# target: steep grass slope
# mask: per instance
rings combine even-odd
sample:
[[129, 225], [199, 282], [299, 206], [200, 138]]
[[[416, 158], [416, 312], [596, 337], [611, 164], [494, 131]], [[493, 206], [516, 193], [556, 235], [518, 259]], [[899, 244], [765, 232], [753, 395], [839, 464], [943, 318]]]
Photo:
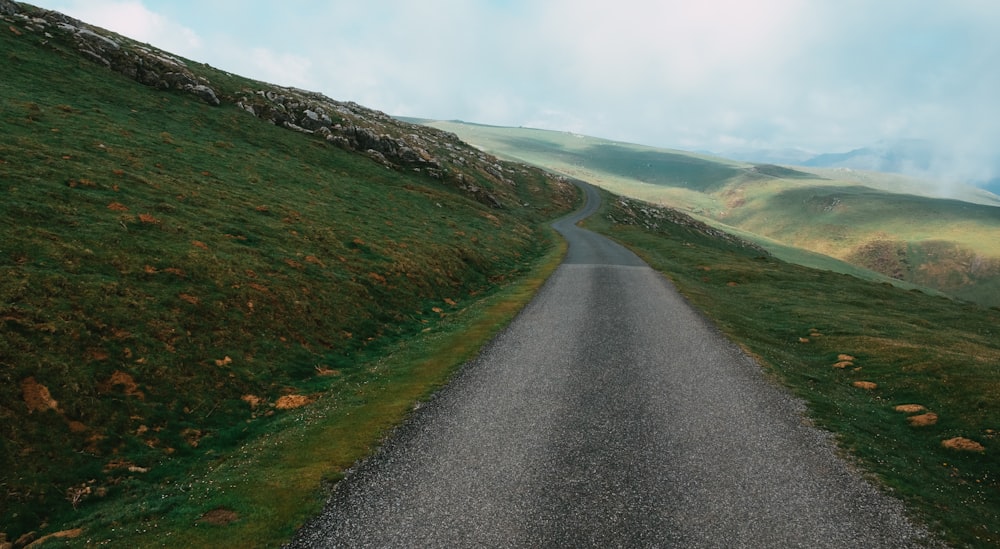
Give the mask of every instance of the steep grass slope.
[[[845, 170], [816, 170], [744, 163], [557, 132], [437, 121], [424, 123], [453, 132], [488, 151], [592, 182], [616, 193], [682, 209], [716, 225], [758, 235], [758, 242], [771, 247], [777, 255], [790, 260], [803, 259], [807, 264], [858, 275], [864, 268], [887, 278], [934, 289], [988, 306], [1000, 306], [1000, 198], [977, 188], [956, 186], [950, 189], [955, 198], [941, 198], [939, 185], [897, 175]], [[826, 255], [837, 261], [824, 261], [814, 256], [790, 253], [788, 245]]]
[[[79, 519], [92, 504], [182, 482], [193, 466], [224, 458], [237, 446], [266, 432], [279, 415], [320, 398], [348, 398], [374, 378], [364, 364], [399, 342], [433, 330], [449, 316], [521, 275], [554, 245], [541, 223], [571, 208], [576, 191], [535, 169], [502, 163], [440, 132], [399, 122], [359, 106], [241, 78], [149, 48], [50, 12], [7, 2], [0, 33], [0, 356], [0, 532], [14, 539], [31, 530]], [[156, 63], [163, 63], [157, 79], [149, 76]]]

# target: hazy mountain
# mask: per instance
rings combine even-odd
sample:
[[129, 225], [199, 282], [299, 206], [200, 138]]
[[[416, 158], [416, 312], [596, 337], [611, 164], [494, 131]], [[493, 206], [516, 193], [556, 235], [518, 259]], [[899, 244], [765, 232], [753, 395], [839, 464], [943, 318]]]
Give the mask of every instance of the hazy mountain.
[[864, 170], [918, 175], [926, 173], [932, 169], [934, 160], [939, 156], [931, 143], [923, 140], [907, 139], [908, 140], [887, 141], [842, 153], [827, 153], [814, 156], [800, 165], [811, 167], [839, 167]]

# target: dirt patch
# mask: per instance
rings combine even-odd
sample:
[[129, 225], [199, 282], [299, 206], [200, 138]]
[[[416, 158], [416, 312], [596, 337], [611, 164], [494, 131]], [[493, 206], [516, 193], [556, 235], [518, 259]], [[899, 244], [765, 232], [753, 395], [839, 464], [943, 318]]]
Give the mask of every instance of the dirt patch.
[[938, 415], [934, 413], [931, 412], [909, 417], [907, 420], [911, 426], [916, 427], [930, 426], [936, 424], [938, 420]]
[[239, 515], [234, 511], [227, 508], [221, 507], [209, 511], [205, 513], [199, 518], [198, 522], [201, 522], [216, 525], [227, 525], [239, 519]]
[[852, 383], [854, 387], [865, 390], [872, 390], [877, 389], [878, 385], [876, 383], [868, 381], [856, 381]]
[[279, 398], [275, 404], [275, 409], [284, 410], [298, 408], [307, 405], [312, 402], [312, 399], [304, 395], [286, 395]]
[[925, 406], [917, 404], [903, 404], [895, 407], [895, 411], [905, 413], [916, 413], [923, 412], [927, 409]]
[[28, 408], [30, 413], [35, 411], [42, 412], [49, 410], [58, 410], [58, 401], [53, 399], [47, 387], [41, 384], [33, 377], [28, 377], [21, 382], [21, 387], [24, 401]]
[[962, 437], [955, 437], [953, 438], [942, 441], [942, 446], [946, 448], [961, 451], [985, 452], [985, 449], [981, 443]]

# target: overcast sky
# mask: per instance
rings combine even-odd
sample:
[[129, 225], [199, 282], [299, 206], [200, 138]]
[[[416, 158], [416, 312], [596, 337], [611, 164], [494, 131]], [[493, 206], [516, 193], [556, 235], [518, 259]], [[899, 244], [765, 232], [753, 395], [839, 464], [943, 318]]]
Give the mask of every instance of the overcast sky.
[[276, 84], [296, 86], [398, 115], [561, 130], [650, 145], [695, 150], [796, 147], [818, 152], [840, 152], [896, 138], [925, 138], [948, 150], [949, 169], [970, 180], [995, 174], [1000, 138], [1000, 2], [993, 0], [290, 0], [262, 2], [236, 0], [37, 0], [33, 2], [216, 67]]

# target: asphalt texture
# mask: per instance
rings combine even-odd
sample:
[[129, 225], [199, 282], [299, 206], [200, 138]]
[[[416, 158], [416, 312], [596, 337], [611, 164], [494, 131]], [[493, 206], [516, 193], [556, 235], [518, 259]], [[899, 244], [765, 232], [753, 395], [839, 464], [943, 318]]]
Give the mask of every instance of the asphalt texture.
[[400, 427], [375, 455], [356, 466], [334, 491], [324, 511], [299, 531], [289, 547], [831, 547], [914, 547], [929, 542], [926, 532], [906, 519], [901, 503], [881, 493], [840, 457], [830, 436], [804, 421], [804, 405], [767, 378], [758, 366], [687, 304], [670, 283], [626, 249], [574, 224], [595, 209], [600, 198], [586, 185], [589, 201], [583, 210], [554, 224], [571, 244], [566, 259], [515, 321], [458, 373], [453, 381]]

